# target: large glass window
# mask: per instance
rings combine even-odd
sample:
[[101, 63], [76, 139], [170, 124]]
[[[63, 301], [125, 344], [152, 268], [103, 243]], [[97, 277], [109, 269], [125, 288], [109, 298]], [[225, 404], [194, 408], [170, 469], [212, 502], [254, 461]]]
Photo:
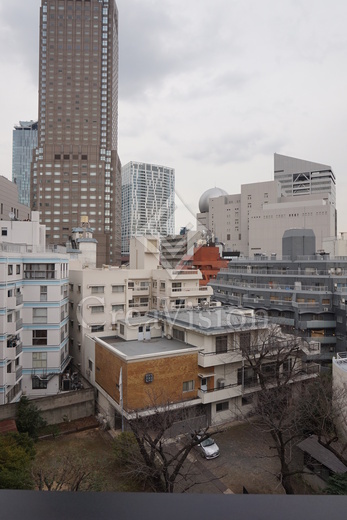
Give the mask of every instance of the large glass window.
[[33, 330], [32, 333], [32, 344], [35, 345], [47, 345], [47, 330]]
[[47, 308], [34, 308], [33, 311], [33, 323], [47, 323]]
[[40, 368], [44, 369], [47, 368], [47, 352], [36, 352], [32, 353], [32, 367], [35, 368]]

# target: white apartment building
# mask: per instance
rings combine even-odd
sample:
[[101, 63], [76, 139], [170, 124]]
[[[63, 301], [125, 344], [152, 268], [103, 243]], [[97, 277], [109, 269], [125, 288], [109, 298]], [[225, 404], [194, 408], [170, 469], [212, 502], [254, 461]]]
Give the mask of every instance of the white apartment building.
[[69, 327], [68, 322], [68, 256], [54, 250], [46, 251], [45, 240], [45, 227], [39, 224], [39, 212], [32, 212], [32, 221], [2, 221], [0, 241], [0, 404], [16, 402], [24, 392], [29, 398], [57, 394], [60, 390], [61, 376], [70, 361], [68, 346]]
[[107, 334], [116, 334], [120, 331], [118, 321], [137, 316], [143, 316], [151, 309], [166, 310], [172, 310], [184, 308], [191, 308], [208, 304], [213, 293], [212, 287], [199, 287], [199, 281], [202, 277], [200, 270], [186, 270], [164, 269], [159, 265], [159, 239], [152, 237], [141, 237], [131, 240], [130, 253], [130, 268], [122, 267], [106, 266], [98, 268], [83, 267], [83, 256], [77, 261], [71, 261], [69, 273], [70, 289], [70, 334], [71, 340], [70, 347], [74, 362], [80, 368], [82, 375], [87, 376], [88, 363], [83, 346], [86, 334], [101, 336]]
[[162, 236], [173, 235], [175, 226], [174, 214], [175, 208], [175, 170], [171, 167], [131, 161], [122, 167], [122, 255], [129, 255], [130, 237], [147, 235]]
[[[120, 416], [129, 421], [139, 415], [157, 411], [150, 396], [157, 396], [156, 405], [171, 403], [175, 409], [191, 409], [193, 418], [199, 416], [201, 426], [218, 425], [240, 418], [251, 411], [253, 395], [260, 390], [259, 376], [250, 364], [250, 360], [262, 360], [262, 372], [268, 380], [269, 388], [278, 380], [286, 380], [289, 371], [292, 381], [299, 384], [307, 379], [315, 377], [319, 370], [319, 365], [301, 361], [293, 349], [292, 337], [280, 333], [260, 318], [255, 316], [254, 311], [227, 307], [201, 309], [181, 309], [169, 312], [151, 311], [147, 317], [119, 320], [120, 329], [117, 334], [106, 332], [102, 335], [87, 334], [85, 344], [88, 363], [87, 375], [97, 390], [97, 402], [99, 411], [112, 428]], [[120, 374], [122, 368], [122, 400], [120, 386]], [[279, 361], [282, 354], [285, 359], [282, 365]]]
[[[290, 228], [301, 229], [299, 228], [313, 229], [316, 237], [317, 250], [323, 250], [323, 241], [330, 237], [336, 237], [336, 221], [335, 178], [330, 167], [275, 154], [275, 180], [241, 185], [241, 193], [232, 195], [220, 194], [212, 192], [207, 200], [203, 195], [200, 200], [200, 213], [197, 214], [198, 230], [209, 230], [225, 246], [225, 250], [238, 252], [243, 256], [252, 256], [256, 254], [281, 254], [282, 238], [285, 231]], [[300, 178], [302, 182], [300, 189]]]

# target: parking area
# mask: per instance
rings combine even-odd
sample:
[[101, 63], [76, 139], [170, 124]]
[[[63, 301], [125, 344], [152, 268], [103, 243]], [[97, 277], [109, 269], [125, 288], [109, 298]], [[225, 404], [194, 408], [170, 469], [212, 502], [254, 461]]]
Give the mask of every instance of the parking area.
[[230, 492], [241, 494], [245, 488], [249, 494], [283, 494], [283, 490], [276, 476], [279, 472], [279, 463], [273, 452], [269, 447], [272, 443], [269, 435], [254, 428], [250, 423], [236, 423], [222, 432], [216, 432], [213, 436], [220, 449], [220, 456], [212, 460], [206, 460], [202, 458], [199, 452], [194, 450], [191, 455], [191, 460], [194, 464], [198, 483], [192, 488], [191, 492], [199, 493], [221, 493]]

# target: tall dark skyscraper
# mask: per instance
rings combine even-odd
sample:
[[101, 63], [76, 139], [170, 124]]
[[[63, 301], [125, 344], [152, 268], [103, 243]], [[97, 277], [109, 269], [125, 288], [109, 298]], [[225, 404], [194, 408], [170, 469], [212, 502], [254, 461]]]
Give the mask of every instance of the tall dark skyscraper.
[[118, 12], [115, 0], [42, 0], [40, 12], [39, 116], [38, 121], [38, 144], [32, 165], [31, 180], [31, 208], [41, 212], [41, 222], [46, 225], [48, 243], [65, 244], [71, 235], [72, 228], [80, 226], [81, 216], [88, 215], [90, 226], [95, 230], [94, 235], [98, 242], [97, 264], [116, 264], [120, 261], [121, 238], [121, 167], [117, 151], [118, 99]]

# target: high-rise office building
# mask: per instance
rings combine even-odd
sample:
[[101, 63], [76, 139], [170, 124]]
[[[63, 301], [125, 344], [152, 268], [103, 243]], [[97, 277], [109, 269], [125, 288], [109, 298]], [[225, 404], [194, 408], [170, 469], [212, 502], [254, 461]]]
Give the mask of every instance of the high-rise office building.
[[118, 12], [115, 0], [42, 0], [40, 15], [39, 115], [38, 144], [32, 166], [31, 193], [31, 207], [41, 212], [41, 222], [46, 225], [48, 243], [65, 243], [71, 235], [72, 229], [78, 226], [82, 216], [87, 215], [97, 241], [97, 264], [116, 264], [120, 261], [121, 231], [121, 168], [117, 150], [118, 88]]
[[278, 181], [281, 186], [282, 196], [286, 197], [307, 195], [330, 194], [332, 204], [336, 206], [336, 183], [335, 176], [330, 166], [310, 161], [303, 160], [274, 153], [274, 179]]
[[30, 173], [33, 151], [37, 145], [38, 125], [37, 121], [31, 121], [20, 121], [18, 125], [15, 125], [13, 132], [12, 165], [12, 181], [18, 186], [18, 192], [19, 202], [30, 207]]
[[169, 167], [145, 163], [135, 162], [131, 161], [122, 167], [122, 255], [129, 255], [129, 245], [131, 237], [147, 235], [165, 236], [174, 234], [175, 221], [174, 219], [175, 203], [175, 173], [174, 169]]

